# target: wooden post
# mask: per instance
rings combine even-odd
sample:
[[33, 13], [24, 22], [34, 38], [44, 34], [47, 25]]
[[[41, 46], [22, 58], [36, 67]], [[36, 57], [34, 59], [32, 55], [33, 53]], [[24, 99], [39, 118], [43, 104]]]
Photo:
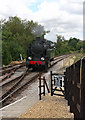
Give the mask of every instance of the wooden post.
[[41, 76], [39, 76], [39, 100], [41, 100]]
[[51, 82], [50, 73], [49, 76], [49, 91], [51, 94]]
[[[44, 95], [45, 97], [45, 84], [48, 92], [49, 94], [49, 89], [44, 76], [42, 79], [40, 75], [39, 77], [39, 100], [41, 100], [41, 95]], [[43, 87], [43, 92], [41, 92], [42, 89], [41, 88]], [[44, 80], [42, 81], [43, 83], [42, 85], [41, 80]]]
[[81, 118], [84, 119], [85, 119], [85, 57], [84, 57], [81, 62], [83, 63], [81, 63], [82, 67], [81, 65], [82, 68], [81, 73]]
[[52, 87], [53, 89], [52, 80], [52, 71], [50, 71], [50, 75], [51, 81], [51, 96], [53, 96], [53, 92]]
[[43, 77], [43, 94], [45, 97], [45, 77]]

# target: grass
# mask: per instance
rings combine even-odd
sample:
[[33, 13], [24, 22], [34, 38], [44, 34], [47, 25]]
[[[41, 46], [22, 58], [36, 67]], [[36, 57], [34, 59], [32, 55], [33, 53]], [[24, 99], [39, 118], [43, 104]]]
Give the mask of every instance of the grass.
[[85, 56], [85, 54], [79, 53], [81, 54], [76, 54], [74, 59], [74, 63], [78, 61], [80, 59]]

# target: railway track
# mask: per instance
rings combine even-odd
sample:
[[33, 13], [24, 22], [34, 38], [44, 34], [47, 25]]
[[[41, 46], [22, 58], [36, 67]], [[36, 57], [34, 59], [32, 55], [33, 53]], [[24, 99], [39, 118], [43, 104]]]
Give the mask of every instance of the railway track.
[[[27, 73], [29, 74], [26, 79], [26, 76], [27, 72], [28, 71], [24, 72], [20, 78], [18, 80], [9, 90], [4, 92], [4, 93], [0, 99], [0, 104], [2, 104], [2, 107], [8, 104], [9, 102], [8, 98], [9, 99], [10, 98], [15, 94], [17, 94], [17, 91], [21, 90], [21, 89], [31, 82], [38, 77], [41, 73], [37, 72], [39, 73], [35, 73], [29, 72]], [[30, 78], [30, 76], [31, 76], [31, 77]], [[25, 77], [25, 78], [24, 79], [24, 77]]]
[[26, 62], [21, 62], [23, 63], [15, 64], [11, 65], [0, 68], [0, 75], [2, 76], [7, 73], [11, 73], [11, 71], [15, 71], [21, 67], [25, 66], [26, 64]]
[[[2, 95], [0, 97], [0, 104], [1, 108], [11, 103], [12, 101], [13, 103], [13, 96], [16, 96], [18, 91], [21, 91], [22, 87], [23, 88], [37, 78], [39, 75], [45, 73], [43, 71], [41, 72], [31, 72], [31, 70], [27, 71], [29, 70], [25, 70], [25, 71], [15, 78], [13, 79], [11, 79], [7, 81], [7, 78], [6, 81], [2, 81], [2, 83], [0, 85], [0, 90], [2, 87]], [[54, 61], [51, 63], [51, 67], [55, 65], [57, 63], [65, 58], [69, 57], [71, 55], [61, 55], [63, 56], [59, 56], [55, 58], [54, 57]]]
[[[52, 67], [60, 61], [64, 59], [65, 58], [69, 57], [70, 55], [69, 53], [68, 55], [64, 55], [56, 57], [54, 59], [51, 64], [51, 68]], [[72, 53], [72, 55], [73, 55], [73, 54]]]

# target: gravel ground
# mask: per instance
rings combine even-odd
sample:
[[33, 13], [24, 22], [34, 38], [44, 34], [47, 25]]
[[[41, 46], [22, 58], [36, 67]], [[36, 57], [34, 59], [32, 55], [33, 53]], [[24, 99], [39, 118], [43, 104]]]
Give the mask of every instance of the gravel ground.
[[[68, 105], [67, 106], [67, 101], [65, 100], [63, 96], [58, 96], [56, 95], [52, 96], [49, 94], [45, 95], [47, 96], [43, 96], [41, 101], [39, 101], [31, 107], [23, 114], [19, 117], [22, 118], [72, 118], [73, 120], [74, 116], [73, 113], [70, 113], [70, 109]], [[43, 75], [48, 79], [50, 71], [52, 70], [53, 72], [62, 73], [65, 71], [65, 67], [64, 69], [59, 69], [63, 67], [63, 61], [60, 62], [50, 69], [49, 70], [46, 74]], [[56, 94], [60, 94], [62, 95], [63, 93], [59, 91], [55, 91], [58, 93]], [[49, 84], [49, 82], [47, 79], [47, 83]]]
[[[22, 114], [23, 112], [22, 116], [21, 113], [17, 116], [19, 117], [20, 115], [20, 119], [21, 118], [72, 118], [74, 117], [72, 113], [69, 112], [69, 108], [67, 104], [67, 101], [63, 98], [65, 97], [59, 96], [50, 96], [50, 94], [47, 94], [44, 98], [43, 96], [41, 101], [39, 101], [38, 94], [39, 93], [38, 90], [39, 83], [37, 78], [35, 81], [36, 82], [34, 82], [27, 87], [29, 88], [27, 88], [21, 93], [17, 95], [19, 96], [15, 97], [15, 101], [25, 96], [29, 99], [28, 102], [30, 101], [30, 105], [29, 106], [26, 102], [27, 106], [25, 110], [26, 111], [22, 110], [23, 111]], [[71, 65], [72, 63], [72, 62], [70, 63], [68, 59], [68, 62], [65, 60], [67, 60], [66, 58], [63, 62], [63, 60], [58, 63], [50, 69], [49, 70], [48, 72], [43, 75], [46, 77], [48, 85], [49, 83], [49, 74], [52, 69], [53, 72], [62, 73], [63, 73], [65, 69], [65, 67], [69, 65], [69, 62]], [[16, 112], [18, 112], [17, 109]], [[25, 108], [24, 104], [23, 105]], [[11, 110], [10, 113], [11, 115]], [[58, 94], [58, 91], [57, 92]], [[34, 101], [36, 102], [33, 102]]]
[[[45, 96], [45, 97], [43, 96], [41, 101], [38, 102], [29, 109], [23, 114], [18, 118], [74, 118], [74, 117], [73, 113], [70, 113], [69, 108], [68, 104], [67, 106], [67, 101], [65, 100], [63, 96], [56, 96], [58, 95], [51, 96], [50, 93]], [[63, 94], [59, 91], [57, 91], [58, 94]]]

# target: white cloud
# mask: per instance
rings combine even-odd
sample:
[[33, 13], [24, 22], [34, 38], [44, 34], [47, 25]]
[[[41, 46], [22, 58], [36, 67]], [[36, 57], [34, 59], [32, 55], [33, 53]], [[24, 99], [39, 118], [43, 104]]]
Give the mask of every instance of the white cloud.
[[[42, 17], [39, 18], [39, 20], [41, 20], [44, 24], [45, 28], [47, 28], [52, 31], [51, 32], [49, 35], [45, 36], [49, 39], [49, 36], [54, 42], [56, 38], [56, 36], [55, 39], [52, 37], [54, 33], [55, 33], [54, 37], [56, 34], [64, 35], [66, 39], [69, 39], [69, 37], [80, 37], [78, 38], [83, 39], [82, 35], [83, 37], [83, 1], [77, 0], [79, 1], [73, 0], [69, 0], [71, 1], [65, 0], [60, 0], [60, 2], [45, 2], [41, 4], [39, 8], [41, 8], [39, 9], [41, 10], [37, 13], [42, 13]], [[40, 12], [40, 11], [42, 11], [44, 12]], [[46, 7], [47, 5], [47, 9]]]
[[45, 2], [47, 1], [43, 2], [39, 7], [38, 6], [39, 10], [36, 14], [38, 18], [37, 19], [42, 21], [43, 20], [48, 20], [54, 18], [59, 17], [60, 13], [59, 15], [59, 8], [57, 2]]
[[15, 16], [16, 15], [21, 17], [22, 18], [26, 18], [26, 16], [29, 20], [30, 19], [33, 17], [30, 15], [34, 14], [32, 12], [28, 7], [33, 4], [37, 1], [39, 0], [12, 0], [14, 1], [10, 0], [3, 0], [1, 1], [0, 2], [0, 16], [1, 14], [0, 19], [1, 17], [6, 18], [10, 16]]
[[64, 0], [60, 0], [60, 7], [61, 9], [66, 11], [66, 9], [68, 13], [75, 14], [82, 14], [83, 4], [82, 5], [83, 1], [84, 0], [68, 0], [70, 1]]
[[[0, 0], [0, 18], [8, 18], [10, 16], [17, 16], [22, 18], [23, 19], [29, 19], [29, 20], [33, 19], [33, 20], [38, 22], [45, 26], [45, 29], [52, 31], [45, 37], [54, 41], [56, 40], [56, 34], [64, 35], [67, 40], [70, 37], [79, 37], [80, 39], [84, 39], [82, 38], [83, 30], [83, 1], [85, 0], [54, 0], [50, 1], [44, 0], [11, 0]], [[40, 2], [42, 3], [36, 7], [38, 7], [38, 11], [34, 12], [28, 7], [32, 5], [37, 3]]]

